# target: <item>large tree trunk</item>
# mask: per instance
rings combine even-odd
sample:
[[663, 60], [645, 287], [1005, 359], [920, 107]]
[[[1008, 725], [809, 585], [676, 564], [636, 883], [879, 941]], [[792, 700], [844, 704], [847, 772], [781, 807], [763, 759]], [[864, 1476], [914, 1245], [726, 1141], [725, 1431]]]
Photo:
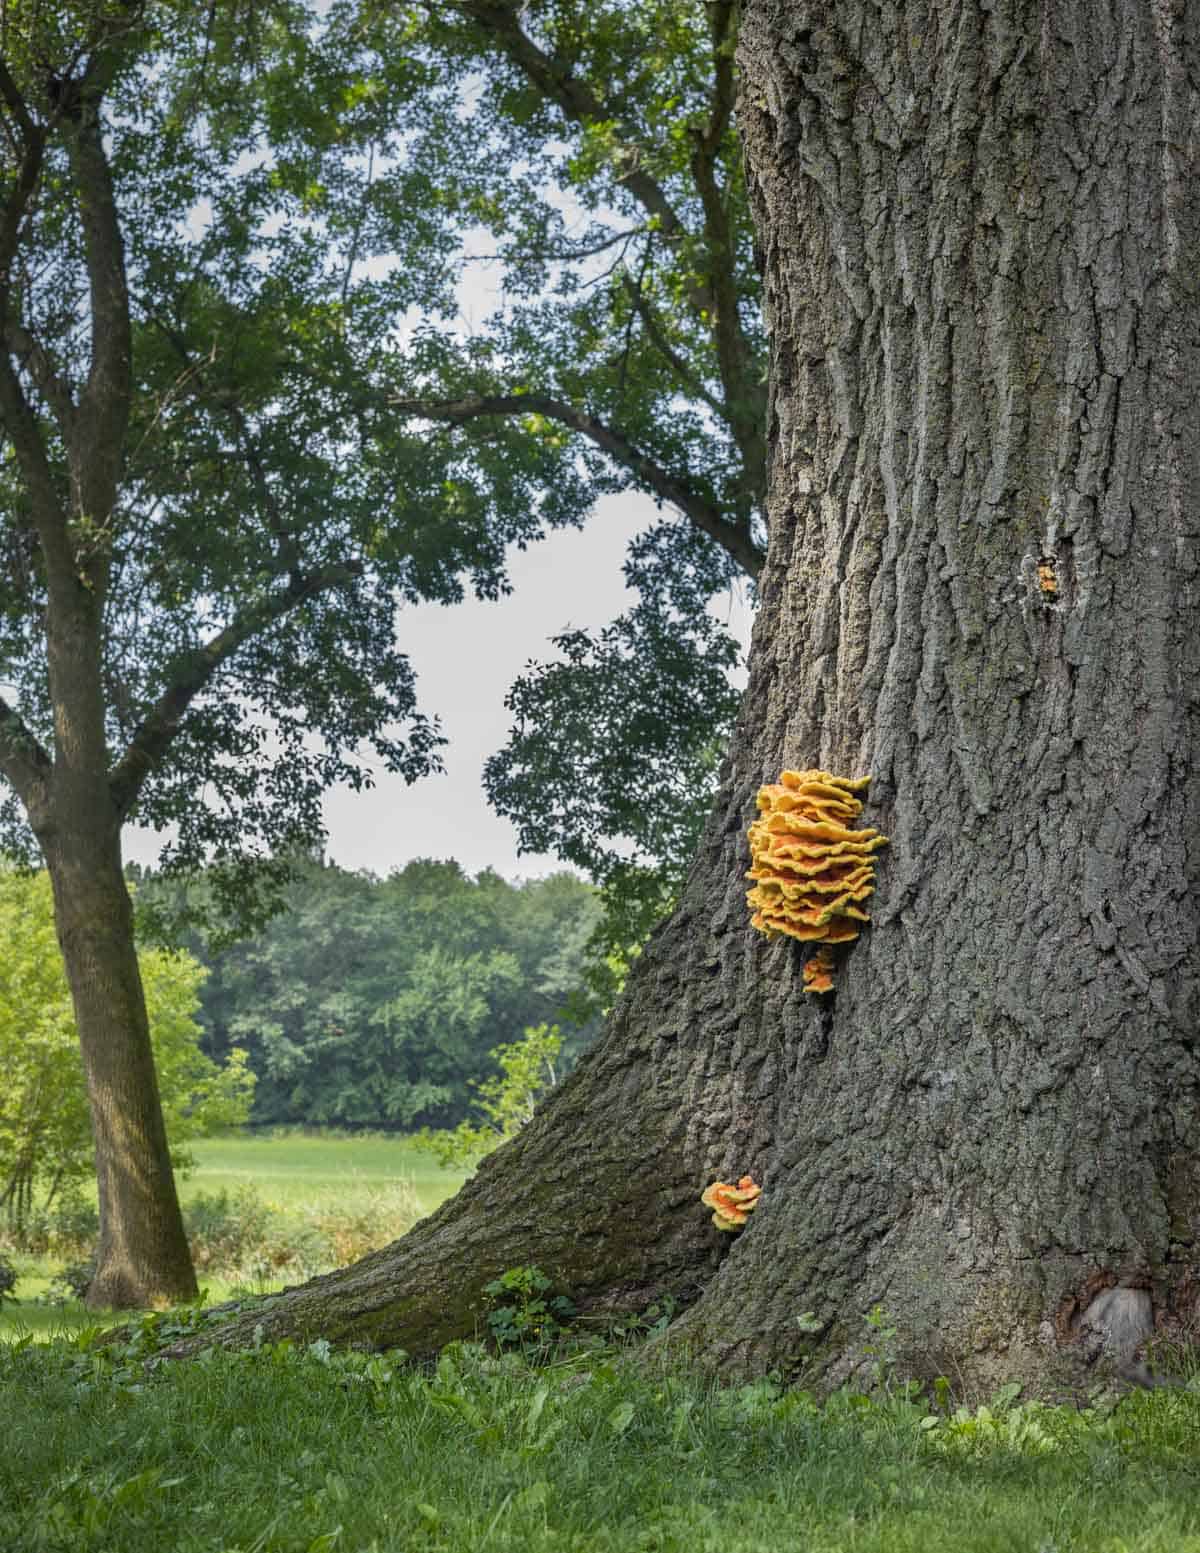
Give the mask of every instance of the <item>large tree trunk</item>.
[[[1128, 0], [975, 5], [751, 0], [743, 25], [743, 123], [762, 242], [772, 338], [770, 542], [748, 692], [722, 796], [678, 912], [654, 937], [602, 1042], [522, 1134], [429, 1221], [391, 1248], [276, 1301], [265, 1328], [427, 1350], [481, 1321], [481, 1286], [507, 1265], [537, 1262], [591, 1308], [643, 1302], [668, 1291], [690, 1305], [667, 1338], [727, 1374], [815, 1368], [836, 1380], [863, 1360], [865, 1312], [885, 1307], [907, 1369], [984, 1384], [1009, 1375], [1049, 1386], [1102, 1348], [1124, 1363], [1149, 1331], [1197, 1319], [1200, 1158], [1197, 965], [1200, 562], [1198, 53], [1196, 7]], [[841, 957], [835, 994], [824, 1002], [802, 992], [803, 947], [751, 929], [743, 879], [755, 789], [790, 765], [873, 777], [866, 819], [889, 833], [871, 929]], [[698, 1198], [705, 1184], [751, 1172], [765, 1187], [757, 1212], [737, 1238], [716, 1232]], [[795, 1318], [811, 1310], [822, 1331], [806, 1335]]]

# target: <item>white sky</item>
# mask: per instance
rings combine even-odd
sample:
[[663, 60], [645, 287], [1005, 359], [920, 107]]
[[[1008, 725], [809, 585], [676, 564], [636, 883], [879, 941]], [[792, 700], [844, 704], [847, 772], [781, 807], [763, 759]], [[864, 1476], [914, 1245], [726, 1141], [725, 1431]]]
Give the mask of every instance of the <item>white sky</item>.
[[[381, 773], [376, 788], [364, 793], [338, 787], [326, 795], [327, 856], [344, 867], [385, 874], [417, 857], [456, 858], [471, 875], [488, 866], [508, 877], [535, 877], [565, 866], [552, 856], [529, 854], [518, 858], [514, 826], [491, 812], [482, 789], [482, 764], [506, 743], [510, 717], [503, 704], [507, 690], [530, 659], [545, 661], [553, 656], [548, 639], [566, 627], [598, 628], [612, 621], [635, 597], [625, 586], [622, 565], [629, 540], [662, 516], [649, 498], [632, 493], [602, 498], [583, 531], [563, 530], [509, 558], [514, 593], [494, 603], [467, 598], [461, 605], [424, 605], [403, 610], [398, 618], [399, 641], [416, 670], [420, 709], [440, 716], [449, 744], [441, 751], [446, 771], [407, 787], [400, 778]], [[151, 865], [157, 860], [161, 839], [153, 832], [129, 828], [124, 835], [125, 859]], [[714, 603], [720, 617], [746, 644], [751, 614], [743, 598], [733, 595]]]

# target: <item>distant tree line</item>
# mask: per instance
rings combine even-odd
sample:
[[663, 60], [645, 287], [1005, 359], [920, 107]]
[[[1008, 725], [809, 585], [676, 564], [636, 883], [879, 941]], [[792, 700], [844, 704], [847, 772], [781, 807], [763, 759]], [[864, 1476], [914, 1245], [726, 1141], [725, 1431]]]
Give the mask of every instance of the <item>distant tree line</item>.
[[[220, 932], [184, 931], [184, 942], [209, 973], [199, 989], [202, 1050], [218, 1064], [241, 1048], [257, 1081], [251, 1123], [406, 1129], [453, 1126], [469, 1116], [474, 1083], [496, 1076], [491, 1048], [519, 1040], [527, 1027], [557, 1020], [565, 1035], [559, 1070], [568, 1070], [599, 1029], [599, 998], [585, 987], [590, 942], [602, 912], [595, 889], [568, 872], [514, 884], [488, 869], [471, 878], [457, 861], [418, 860], [384, 878], [309, 859], [296, 864], [283, 911], [252, 937], [221, 947]], [[206, 904], [182, 899], [183, 885], [139, 873], [137, 899], [144, 921], [158, 931], [174, 913]], [[203, 877], [189, 888], [193, 896], [206, 888]]]

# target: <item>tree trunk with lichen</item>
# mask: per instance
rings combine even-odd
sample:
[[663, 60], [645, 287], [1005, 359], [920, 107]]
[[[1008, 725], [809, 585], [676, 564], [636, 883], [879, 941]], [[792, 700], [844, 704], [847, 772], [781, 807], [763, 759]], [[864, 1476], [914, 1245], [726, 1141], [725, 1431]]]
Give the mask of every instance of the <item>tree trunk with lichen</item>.
[[[742, 23], [742, 119], [760, 234], [772, 339], [770, 543], [745, 704], [721, 795], [678, 911], [653, 937], [601, 1042], [516, 1141], [484, 1163], [472, 1184], [404, 1240], [255, 1314], [265, 1329], [426, 1351], [482, 1322], [481, 1286], [509, 1265], [538, 1263], [587, 1310], [640, 1305], [669, 1292], [687, 1307], [663, 1341], [727, 1376], [777, 1369], [842, 1379], [863, 1360], [865, 1312], [886, 1308], [904, 1369], [984, 1385], [1013, 1376], [1050, 1390], [1106, 1349], [1126, 1365], [1151, 1331], [1195, 1325], [1200, 1268], [1200, 1074], [1197, 939], [1200, 857], [1200, 437], [1194, 388], [1200, 374], [1199, 16], [1170, 0], [1002, 0], [997, 6], [750, 0]], [[888, 833], [870, 928], [839, 952], [834, 993], [820, 999], [802, 991], [803, 946], [753, 931], [745, 905], [746, 831], [758, 785], [805, 765], [872, 779], [864, 820]], [[746, 1173], [765, 1188], [745, 1231], [722, 1236], [698, 1201], [705, 1186]]]

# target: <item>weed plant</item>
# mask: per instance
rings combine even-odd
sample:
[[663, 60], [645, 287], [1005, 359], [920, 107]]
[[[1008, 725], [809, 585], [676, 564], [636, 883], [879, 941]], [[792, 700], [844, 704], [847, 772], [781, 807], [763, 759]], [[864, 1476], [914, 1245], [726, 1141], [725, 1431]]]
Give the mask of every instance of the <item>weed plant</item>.
[[883, 1375], [868, 1393], [841, 1391], [825, 1402], [771, 1379], [723, 1390], [683, 1371], [651, 1376], [626, 1361], [634, 1350], [593, 1337], [535, 1350], [452, 1343], [431, 1370], [409, 1365], [402, 1354], [342, 1353], [326, 1344], [264, 1343], [238, 1354], [210, 1348], [189, 1363], [157, 1360], [161, 1346], [213, 1319], [201, 1310], [148, 1318], [125, 1347], [99, 1346], [92, 1335], [0, 1349], [0, 1543], [5, 1549], [204, 1553], [378, 1553], [414, 1549], [527, 1553], [918, 1553], [1197, 1553], [1200, 1548], [1200, 1391], [1145, 1391], [1080, 1410], [1025, 1403], [1012, 1387], [971, 1412]]

